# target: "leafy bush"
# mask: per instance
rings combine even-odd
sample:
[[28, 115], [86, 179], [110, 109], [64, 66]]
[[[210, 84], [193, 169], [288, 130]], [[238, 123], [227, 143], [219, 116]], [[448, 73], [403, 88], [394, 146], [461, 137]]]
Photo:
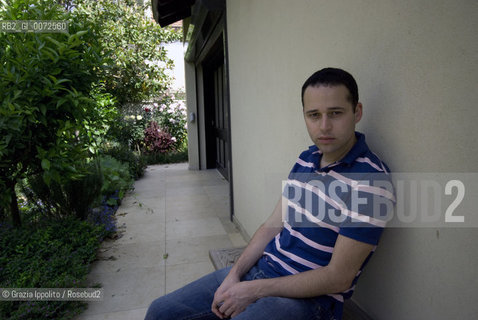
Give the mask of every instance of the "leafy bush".
[[[173, 142], [171, 147], [166, 151], [177, 150], [175, 151], [187, 149], [187, 129], [186, 108], [182, 102], [175, 102], [169, 94], [165, 94], [151, 103], [131, 104], [122, 109], [121, 113], [111, 127], [108, 135], [112, 141], [128, 146], [132, 149], [140, 153], [163, 152], [165, 148], [153, 151], [157, 139], [155, 139], [156, 133], [151, 130], [151, 121], [156, 122], [161, 131], [169, 133]], [[147, 129], [149, 136], [146, 137]], [[156, 128], [156, 123], [152, 125]]]
[[[103, 185], [101, 189], [101, 194], [109, 198], [108, 204], [112, 205], [119, 204], [119, 201], [123, 198], [126, 191], [130, 189], [134, 182], [129, 172], [129, 167], [127, 163], [124, 163], [110, 156], [100, 156], [100, 165], [103, 176]], [[110, 198], [116, 194], [118, 199]]]
[[140, 114], [137, 115], [121, 113], [116, 118], [113, 124], [110, 128], [107, 135], [112, 143], [116, 143], [122, 146], [127, 146], [128, 148], [137, 152], [141, 152], [142, 148], [143, 148], [144, 130], [147, 124], [147, 120]]
[[130, 175], [136, 180], [140, 178], [144, 175], [144, 171], [147, 165], [144, 158], [140, 155], [133, 151], [125, 145], [118, 145], [118, 146], [107, 148], [100, 152], [104, 155], [108, 155], [120, 161], [128, 164], [129, 168]]
[[99, 85], [104, 73], [104, 67], [109, 64], [107, 57], [101, 54], [101, 47], [96, 35], [94, 21], [72, 17], [73, 12], [67, 12], [53, 0], [34, 1], [16, 0], [0, 0], [0, 20], [62, 20], [69, 21], [69, 33], [0, 33], [0, 135], [0, 206], [8, 207], [16, 227], [21, 225], [15, 186], [17, 182], [33, 174], [41, 174], [47, 184], [52, 181], [61, 182], [76, 176], [74, 164], [87, 158], [94, 149], [96, 137], [102, 134], [109, 112], [103, 112], [103, 108], [110, 108], [112, 99], [101, 94]]
[[145, 151], [148, 153], [166, 153], [173, 150], [175, 141], [169, 132], [162, 130], [159, 126], [157, 122], [151, 121], [149, 125], [145, 130], [144, 137]]
[[179, 150], [184, 148], [187, 143], [187, 123], [186, 110], [185, 106], [181, 103], [173, 103], [172, 100], [170, 106], [162, 105], [158, 108], [157, 116], [160, 127], [165, 129], [169, 133], [170, 133], [174, 140], [174, 144], [173, 145], [175, 150]]
[[76, 8], [75, 14], [95, 24], [96, 28], [95, 32], [103, 55], [111, 57], [113, 62], [109, 64], [103, 79], [106, 90], [116, 98], [120, 106], [130, 102], [140, 102], [160, 94], [169, 87], [171, 79], [165, 71], [173, 66], [173, 61], [167, 57], [164, 44], [181, 39], [181, 34], [170, 28], [162, 28], [144, 14], [144, 7], [137, 5], [137, 0], [75, 0]]
[[[20, 229], [14, 229], [10, 227], [0, 226], [0, 287], [7, 288], [57, 288], [82, 287], [91, 263], [96, 258], [96, 251], [105, 233], [105, 228], [101, 226], [96, 226], [86, 221], [80, 221], [72, 217], [64, 219], [44, 221], [37, 225], [26, 225]], [[73, 315], [78, 314], [85, 308], [86, 304], [82, 302], [62, 301], [1, 301], [0, 306], [0, 319], [71, 319]]]
[[167, 153], [161, 153], [149, 154], [144, 156], [148, 165], [161, 164], [175, 163], [186, 162], [188, 161], [188, 152], [187, 150], [183, 150], [183, 151]]
[[[84, 164], [80, 170], [85, 173], [77, 178], [68, 180], [62, 183], [52, 181], [49, 186], [43, 180], [41, 175], [34, 175], [29, 177], [21, 186], [21, 193], [27, 198], [23, 201], [29, 205], [29, 209], [34, 213], [40, 213], [51, 216], [61, 216], [74, 215], [78, 218], [84, 220], [93, 204], [99, 199], [99, 195], [102, 188], [103, 180], [98, 164], [94, 161], [88, 164]], [[22, 203], [22, 208], [26, 205]]]

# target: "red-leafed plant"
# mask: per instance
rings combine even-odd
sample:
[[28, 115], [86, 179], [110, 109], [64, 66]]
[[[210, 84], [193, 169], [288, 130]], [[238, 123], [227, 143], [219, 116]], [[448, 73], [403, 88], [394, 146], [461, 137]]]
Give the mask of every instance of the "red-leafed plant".
[[155, 152], [165, 153], [173, 150], [174, 146], [174, 140], [170, 133], [166, 131], [162, 130], [156, 121], [151, 121], [148, 126], [145, 130], [144, 135], [144, 140], [145, 148], [148, 153], [157, 153]]

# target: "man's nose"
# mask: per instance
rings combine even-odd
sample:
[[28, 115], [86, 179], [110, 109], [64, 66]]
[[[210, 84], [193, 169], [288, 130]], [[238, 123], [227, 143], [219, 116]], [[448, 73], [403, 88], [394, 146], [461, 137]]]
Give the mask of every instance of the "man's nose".
[[331, 129], [331, 122], [329, 118], [325, 115], [321, 117], [319, 124], [320, 129], [323, 131], [327, 131]]

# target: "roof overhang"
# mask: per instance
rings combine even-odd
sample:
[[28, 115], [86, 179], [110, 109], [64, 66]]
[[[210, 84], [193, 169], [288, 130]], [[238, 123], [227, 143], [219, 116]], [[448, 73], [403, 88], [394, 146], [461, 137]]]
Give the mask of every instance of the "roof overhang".
[[160, 24], [161, 27], [164, 27], [173, 23], [191, 16], [191, 8], [194, 4], [196, 0], [151, 0], [152, 6], [153, 16], [156, 22]]

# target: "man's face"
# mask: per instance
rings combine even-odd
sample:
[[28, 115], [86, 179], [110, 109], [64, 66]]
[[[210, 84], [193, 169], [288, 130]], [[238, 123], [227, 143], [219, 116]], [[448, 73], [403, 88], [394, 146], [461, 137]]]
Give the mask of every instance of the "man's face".
[[358, 103], [354, 112], [354, 107], [348, 99], [349, 91], [344, 85], [332, 86], [321, 86], [307, 87], [304, 93], [304, 105], [303, 109], [306, 126], [309, 134], [315, 145], [323, 152], [322, 159], [322, 165], [326, 165], [341, 159], [352, 148], [356, 141], [355, 134], [355, 124], [360, 121], [362, 114], [362, 105]]

